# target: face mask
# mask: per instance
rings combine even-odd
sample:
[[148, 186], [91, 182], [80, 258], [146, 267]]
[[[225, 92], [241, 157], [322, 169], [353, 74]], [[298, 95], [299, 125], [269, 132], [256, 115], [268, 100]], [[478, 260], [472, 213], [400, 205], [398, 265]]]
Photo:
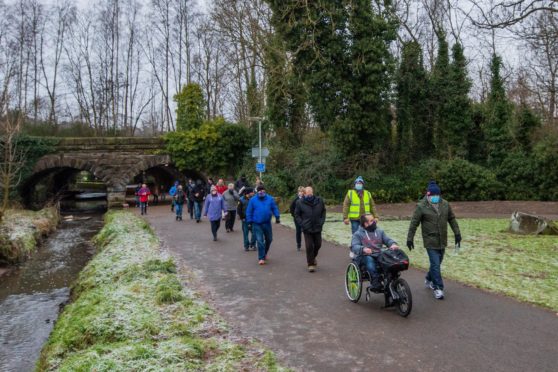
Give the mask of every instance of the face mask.
[[262, 191], [258, 192], [258, 197], [263, 199], [266, 195], [265, 191]]
[[311, 202], [314, 200], [314, 196], [312, 195], [308, 196], [305, 196], [304, 199]]
[[377, 226], [376, 221], [375, 221], [370, 225], [365, 228], [368, 232], [374, 232], [376, 230]]
[[355, 188], [358, 192], [359, 191], [363, 190], [363, 184], [359, 183], [358, 182], [355, 186]]
[[440, 200], [440, 196], [438, 195], [434, 195], [430, 196], [430, 202], [433, 204], [438, 204]]

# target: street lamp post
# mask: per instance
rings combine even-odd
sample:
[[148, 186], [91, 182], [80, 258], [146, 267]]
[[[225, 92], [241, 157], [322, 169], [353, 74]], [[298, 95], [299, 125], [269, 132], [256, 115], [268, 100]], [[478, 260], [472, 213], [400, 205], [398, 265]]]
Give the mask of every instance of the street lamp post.
[[[261, 117], [248, 117], [249, 121], [256, 121], [258, 122], [258, 126], [259, 146], [259, 162], [261, 165], [262, 161], [262, 126], [261, 128], [263, 118]], [[262, 173], [260, 170], [259, 175], [261, 181], [262, 179]]]

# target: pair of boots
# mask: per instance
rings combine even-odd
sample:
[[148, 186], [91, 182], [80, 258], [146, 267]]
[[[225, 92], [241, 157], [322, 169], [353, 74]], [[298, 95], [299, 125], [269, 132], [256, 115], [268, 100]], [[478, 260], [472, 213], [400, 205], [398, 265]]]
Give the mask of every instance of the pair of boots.
[[380, 276], [376, 274], [377, 275], [369, 275], [371, 276], [370, 285], [372, 290], [375, 291], [381, 291], [383, 288], [382, 284], [380, 280]]

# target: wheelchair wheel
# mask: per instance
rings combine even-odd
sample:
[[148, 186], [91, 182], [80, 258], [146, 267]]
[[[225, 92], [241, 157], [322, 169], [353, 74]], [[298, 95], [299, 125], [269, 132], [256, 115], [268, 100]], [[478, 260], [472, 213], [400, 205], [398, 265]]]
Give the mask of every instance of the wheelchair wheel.
[[403, 279], [399, 277], [394, 284], [395, 291], [396, 291], [399, 298], [396, 302], [397, 310], [399, 314], [404, 317], [407, 317], [410, 313], [412, 309], [412, 296], [410, 288], [407, 282]]
[[352, 302], [357, 303], [361, 297], [362, 289], [362, 283], [360, 270], [356, 264], [350, 263], [348, 266], [346, 271], [345, 284], [346, 293], [348, 297]]

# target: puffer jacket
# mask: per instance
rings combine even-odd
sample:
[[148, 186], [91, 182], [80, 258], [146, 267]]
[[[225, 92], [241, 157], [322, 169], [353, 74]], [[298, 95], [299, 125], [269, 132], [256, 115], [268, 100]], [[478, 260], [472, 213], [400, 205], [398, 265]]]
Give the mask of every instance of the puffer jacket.
[[423, 238], [424, 247], [431, 249], [445, 249], [447, 246], [447, 228], [448, 222], [451, 227], [455, 235], [460, 234], [458, 223], [449, 203], [445, 199], [440, 199], [437, 211], [425, 196], [417, 205], [410, 224], [407, 238], [408, 242], [413, 240], [419, 224], [421, 225], [421, 230]]
[[300, 199], [295, 205], [295, 211], [294, 215], [296, 223], [301, 227], [303, 232], [312, 234], [321, 232], [326, 218], [326, 210], [325, 205], [321, 198], [315, 196], [311, 201], [306, 198]]

